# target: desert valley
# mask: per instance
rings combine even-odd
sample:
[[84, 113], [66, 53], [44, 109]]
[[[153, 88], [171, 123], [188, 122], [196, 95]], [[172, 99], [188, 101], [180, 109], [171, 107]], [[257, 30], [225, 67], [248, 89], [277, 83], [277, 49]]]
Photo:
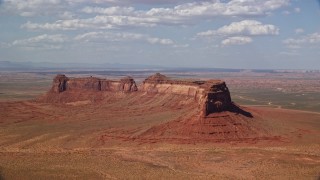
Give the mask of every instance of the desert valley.
[[[6, 179], [169, 179], [318, 179], [320, 175], [320, 115], [319, 102], [320, 83], [317, 79], [318, 73], [297, 72], [293, 73], [247, 72], [182, 72], [174, 71], [159, 73], [146, 71], [132, 72], [119, 71], [91, 72], [70, 72], [60, 75], [56, 72], [1, 73], [0, 132], [0, 178]], [[302, 99], [309, 98], [309, 101], [298, 102]]]

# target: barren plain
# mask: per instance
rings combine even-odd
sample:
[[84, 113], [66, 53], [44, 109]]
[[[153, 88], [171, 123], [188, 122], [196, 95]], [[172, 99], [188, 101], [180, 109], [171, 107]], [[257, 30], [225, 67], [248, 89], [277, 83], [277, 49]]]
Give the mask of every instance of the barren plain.
[[[89, 99], [63, 103], [50, 103], [37, 100], [50, 89], [53, 78], [58, 72], [27, 72], [23, 73], [1, 72], [0, 82], [0, 179], [319, 179], [320, 175], [320, 74], [302, 72], [296, 73], [240, 72], [164, 72], [171, 77], [189, 79], [223, 79], [227, 84], [234, 102], [241, 105], [242, 110], [251, 113], [252, 117], [232, 112], [221, 112], [209, 117], [220, 123], [206, 125], [215, 127], [220, 134], [197, 134], [194, 132], [206, 132], [206, 127], [199, 126], [195, 120], [198, 105], [192, 100], [184, 96], [165, 94], [149, 94], [138, 92], [128, 94], [122, 93], [98, 93], [86, 94]], [[145, 71], [133, 72], [64, 72], [69, 75], [75, 77], [93, 76], [115, 78], [131, 75], [139, 83], [154, 72]]]

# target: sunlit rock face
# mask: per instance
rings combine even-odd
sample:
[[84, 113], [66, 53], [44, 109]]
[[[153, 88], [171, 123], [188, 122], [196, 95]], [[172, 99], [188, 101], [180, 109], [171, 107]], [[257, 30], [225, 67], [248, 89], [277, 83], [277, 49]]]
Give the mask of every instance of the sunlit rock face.
[[200, 117], [204, 117], [212, 113], [230, 110], [232, 104], [230, 94], [225, 82], [220, 80], [197, 81], [191, 80], [177, 80], [171, 79], [159, 73], [157, 73], [147, 78], [146, 78], [138, 88], [133, 78], [128, 77], [118, 80], [114, 80], [102, 79], [94, 77], [80, 78], [69, 78], [64, 75], [58, 75], [54, 78], [52, 87], [49, 93], [51, 93], [51, 96], [54, 100], [54, 94], [58, 93], [68, 92], [71, 97], [73, 92], [81, 93], [90, 92], [125, 92], [125, 93], [138, 91], [149, 94], [170, 94], [189, 97], [195, 100], [199, 106], [199, 113]]
[[133, 92], [138, 90], [135, 82], [131, 77], [127, 77], [119, 80], [114, 80], [102, 79], [94, 77], [82, 78], [69, 78], [64, 75], [58, 75], [54, 78], [52, 87], [50, 92], [60, 93], [66, 91], [103, 91], [124, 92]]
[[229, 109], [232, 103], [231, 100], [230, 93], [227, 87], [225, 82], [220, 80], [197, 81], [179, 80], [173, 80], [159, 73], [151, 76], [145, 79], [142, 84], [139, 88], [140, 91], [144, 91], [148, 93], [157, 93], [172, 94], [183, 95], [191, 97], [198, 101], [200, 106], [201, 116], [206, 116], [211, 113], [224, 111]]

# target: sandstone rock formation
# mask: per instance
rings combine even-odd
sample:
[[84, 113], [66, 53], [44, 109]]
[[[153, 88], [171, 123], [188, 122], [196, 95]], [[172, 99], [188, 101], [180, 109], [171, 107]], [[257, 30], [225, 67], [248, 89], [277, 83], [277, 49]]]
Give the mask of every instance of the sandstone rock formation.
[[95, 78], [97, 77], [79, 78], [69, 78], [64, 75], [58, 75], [54, 78], [52, 87], [50, 92], [56, 93], [60, 93], [66, 91], [102, 91], [123, 92], [130, 92], [137, 91], [137, 87], [135, 82], [132, 77], [127, 77], [119, 80], [119, 81], [105, 79]]
[[174, 80], [172, 80], [165, 76], [159, 73], [151, 76], [146, 79], [140, 87], [139, 90], [144, 91], [148, 93], [157, 93], [172, 94], [183, 95], [191, 97], [200, 103], [199, 104], [202, 117], [206, 116], [211, 113], [224, 111], [230, 109], [232, 105], [230, 94], [225, 82], [219, 80], [199, 81]]
[[[231, 101], [230, 93], [224, 81], [218, 80], [199, 81], [183, 80], [177, 80], [171, 79], [159, 73], [157, 73], [145, 79], [139, 87], [139, 91], [150, 94], [168, 94], [184, 96], [194, 99], [194, 101], [198, 103], [199, 107], [199, 113], [200, 117], [205, 117], [212, 113], [219, 112], [227, 110], [231, 110], [235, 107]], [[72, 100], [81, 98], [84, 99], [86, 92], [131, 92], [138, 91], [137, 85], [132, 77], [128, 77], [118, 80], [114, 80], [102, 79], [94, 77], [80, 78], [70, 78], [60, 74], [54, 78], [52, 87], [49, 93], [50, 95], [50, 101], [59, 102], [64, 102], [68, 100], [64, 97], [56, 95], [59, 99], [58, 101], [54, 100], [54, 94], [60, 94], [64, 92], [68, 92], [68, 97], [74, 95], [74, 98], [68, 98]], [[92, 97], [93, 96], [87, 93], [88, 97]]]
[[69, 78], [68, 78], [64, 75], [60, 74], [56, 76], [53, 80], [52, 89], [51, 87], [51, 92], [59, 93], [65, 91], [66, 89], [67, 80], [68, 82]]
[[136, 128], [131, 131], [137, 133], [135, 136], [126, 136], [124, 131], [120, 130], [117, 136], [117, 130], [113, 129], [109, 132], [104, 132], [103, 138], [114, 137], [138, 139], [144, 141], [149, 142], [165, 140], [169, 140], [182, 142], [199, 141], [205, 142], [210, 141], [219, 142], [228, 140], [244, 140], [251, 138], [264, 137], [267, 133], [252, 121], [253, 115], [245, 109], [236, 105], [231, 100], [230, 93], [224, 81], [218, 80], [209, 80], [205, 81], [178, 79], [171, 79], [157, 72], [143, 81], [138, 88], [133, 78], [129, 77], [118, 80], [110, 80], [93, 77], [81, 78], [69, 78], [64, 75], [58, 75], [54, 78], [51, 90], [45, 95], [37, 100], [40, 102], [49, 103], [58, 103], [63, 106], [83, 106], [87, 109], [86, 105], [98, 106], [108, 104], [107, 108], [110, 112], [115, 110], [114, 116], [124, 116], [123, 113], [127, 115], [127, 121], [135, 121], [135, 119], [128, 117], [128, 114], [134, 114], [148, 117], [144, 123], [150, 123], [154, 125], [148, 129], [142, 129]]
[[231, 100], [230, 93], [225, 83], [226, 82], [220, 81], [221, 82], [213, 81], [207, 81], [206, 83], [206, 87], [204, 87], [204, 96], [203, 98], [205, 102], [204, 104], [203, 111], [204, 115], [207, 115], [214, 112], [219, 112], [225, 110], [230, 110], [232, 104]]

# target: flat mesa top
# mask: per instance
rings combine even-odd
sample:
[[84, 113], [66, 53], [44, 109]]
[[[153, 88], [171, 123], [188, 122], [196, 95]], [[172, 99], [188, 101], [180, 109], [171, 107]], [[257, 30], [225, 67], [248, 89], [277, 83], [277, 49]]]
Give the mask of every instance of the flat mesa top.
[[68, 77], [62, 74], [58, 74], [55, 78], [55, 80], [64, 79], [76, 81], [107, 81], [111, 82], [128, 81], [133, 81], [133, 78], [129, 76], [127, 76], [117, 80], [113, 79], [109, 79], [94, 77], [93, 76], [87, 77]]
[[157, 73], [153, 75], [148, 77], [149, 78], [145, 79], [144, 83], [150, 83], [167, 84], [176, 84], [187, 85], [200, 86], [202, 87], [224, 84], [225, 82], [221, 80], [215, 79], [206, 80], [206, 81], [201, 80], [183, 79], [171, 79], [166, 76], [159, 73]]
[[[213, 86], [221, 85], [225, 84], [225, 82], [221, 80], [216, 79], [212, 79], [204, 81], [204, 80], [184, 79], [172, 79], [166, 76], [159, 73], [157, 73], [151, 76], [150, 76], [143, 81], [143, 83], [167, 84], [187, 85], [192, 86], [196, 86], [204, 88], [209, 88]], [[94, 82], [98, 81], [119, 82], [131, 82], [135, 80], [130, 76], [122, 78], [118, 80], [108, 79], [99, 78], [95, 77], [81, 77], [77, 78], [73, 77], [70, 78], [64, 75], [60, 74], [55, 77], [55, 81], [58, 81], [64, 79], [64, 80], [79, 81], [89, 81]]]

